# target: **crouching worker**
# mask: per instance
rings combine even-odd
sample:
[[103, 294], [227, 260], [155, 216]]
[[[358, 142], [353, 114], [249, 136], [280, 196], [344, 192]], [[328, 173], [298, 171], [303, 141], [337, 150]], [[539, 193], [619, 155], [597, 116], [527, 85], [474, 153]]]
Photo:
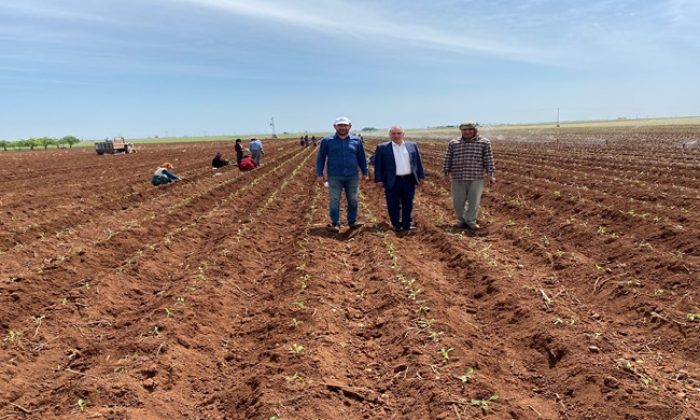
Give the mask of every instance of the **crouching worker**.
[[173, 169], [173, 165], [168, 162], [165, 162], [155, 171], [151, 181], [154, 186], [172, 183], [172, 182], [180, 180], [180, 178], [170, 171]]
[[212, 161], [212, 166], [214, 169], [218, 169], [226, 166], [230, 163], [228, 161], [224, 159], [221, 152], [217, 152], [215, 156]]
[[248, 171], [256, 168], [257, 166], [254, 160], [251, 156], [247, 155], [241, 159], [241, 160], [239, 164], [239, 169], [242, 171]]

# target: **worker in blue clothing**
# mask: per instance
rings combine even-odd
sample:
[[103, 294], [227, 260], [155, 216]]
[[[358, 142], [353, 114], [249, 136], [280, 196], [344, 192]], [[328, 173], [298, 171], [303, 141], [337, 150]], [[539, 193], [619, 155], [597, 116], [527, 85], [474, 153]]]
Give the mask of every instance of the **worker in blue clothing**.
[[262, 142], [256, 138], [252, 138], [249, 144], [248, 148], [255, 163], [257, 167], [261, 166], [261, 161], [260, 163], [261, 157], [265, 154]]
[[[368, 173], [367, 162], [363, 143], [359, 137], [350, 134], [351, 122], [347, 117], [337, 117], [334, 122], [335, 133], [322, 139], [317, 156], [316, 167], [317, 180], [322, 183], [327, 180], [329, 189], [330, 197], [329, 213], [331, 222], [327, 227], [332, 232], [340, 232], [340, 200], [344, 190], [348, 204], [347, 215], [348, 226], [352, 229], [360, 226], [357, 220], [358, 206], [358, 193], [359, 179], [358, 172], [361, 172], [363, 180], [368, 180]], [[324, 177], [324, 171], [327, 167], [327, 175]]]

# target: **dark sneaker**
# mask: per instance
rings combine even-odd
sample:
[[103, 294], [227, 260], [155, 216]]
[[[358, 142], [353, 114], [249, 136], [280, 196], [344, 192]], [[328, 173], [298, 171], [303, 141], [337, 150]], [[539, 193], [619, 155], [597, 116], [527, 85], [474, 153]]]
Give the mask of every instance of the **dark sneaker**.
[[407, 228], [405, 228], [403, 229], [409, 230], [413, 230], [417, 229], [416, 225], [412, 224]]
[[352, 229], [356, 229], [364, 225], [360, 222], [354, 222], [352, 223], [348, 223], [349, 228]]
[[329, 224], [325, 227], [330, 231], [336, 233], [340, 231], [340, 229], [339, 225]]
[[461, 229], [465, 229], [468, 228], [469, 225], [465, 222], [459, 222], [452, 226], [455, 228]]
[[394, 227], [391, 229], [395, 232], [397, 232], [397, 233], [402, 231], [402, 228], [400, 227]]
[[477, 224], [467, 224], [465, 223], [467, 229], [471, 231], [476, 231], [480, 229], [480, 226]]

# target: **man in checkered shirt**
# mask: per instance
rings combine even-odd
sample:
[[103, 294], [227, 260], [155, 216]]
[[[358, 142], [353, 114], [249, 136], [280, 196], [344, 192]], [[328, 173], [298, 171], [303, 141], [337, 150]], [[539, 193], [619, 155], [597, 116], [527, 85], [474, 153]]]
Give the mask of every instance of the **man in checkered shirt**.
[[[443, 172], [446, 182], [451, 182], [451, 192], [454, 208], [458, 221], [455, 227], [464, 229], [477, 230], [479, 227], [476, 222], [479, 210], [480, 200], [483, 190], [484, 174], [488, 175], [490, 183], [495, 183], [495, 168], [491, 144], [489, 140], [478, 135], [476, 124], [472, 122], [465, 122], [459, 125], [462, 136], [450, 141], [445, 155], [443, 166]], [[467, 201], [468, 207], [466, 213], [464, 209]]]

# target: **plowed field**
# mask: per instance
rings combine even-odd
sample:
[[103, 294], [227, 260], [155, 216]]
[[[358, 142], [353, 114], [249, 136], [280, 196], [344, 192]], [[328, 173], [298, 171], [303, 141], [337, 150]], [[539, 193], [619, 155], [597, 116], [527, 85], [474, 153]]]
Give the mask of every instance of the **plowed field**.
[[[528, 419], [697, 419], [700, 409], [700, 150], [680, 148], [684, 133], [666, 132], [632, 138], [618, 133], [493, 137], [498, 183], [485, 188], [478, 235], [455, 229], [448, 187], [439, 179], [445, 140], [419, 141], [428, 179], [417, 191], [414, 213], [418, 228], [407, 235], [389, 230], [383, 192], [370, 183], [361, 184], [361, 229], [327, 233], [328, 189], [314, 181], [315, 148], [300, 148], [295, 142], [268, 140], [262, 167], [244, 174], [230, 167], [215, 175], [208, 164], [217, 149], [233, 157], [233, 145], [211, 143], [150, 146], [133, 155], [99, 156], [89, 149], [0, 153], [0, 418], [220, 419], [464, 419], [482, 417]], [[172, 161], [183, 182], [155, 188], [149, 184], [151, 174], [162, 160]]]

